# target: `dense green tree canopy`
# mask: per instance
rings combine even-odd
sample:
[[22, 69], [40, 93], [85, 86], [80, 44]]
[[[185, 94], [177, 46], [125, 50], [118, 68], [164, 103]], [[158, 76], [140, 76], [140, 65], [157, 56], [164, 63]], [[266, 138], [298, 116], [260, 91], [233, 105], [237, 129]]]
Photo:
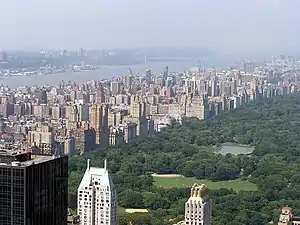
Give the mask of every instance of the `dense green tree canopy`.
[[[300, 94], [293, 94], [266, 100], [259, 104], [250, 104], [231, 111], [227, 111], [216, 117], [203, 121], [193, 118], [184, 118], [181, 124], [175, 122], [163, 131], [147, 138], [138, 139], [129, 145], [112, 147], [81, 156], [71, 158], [69, 164], [69, 207], [76, 208], [76, 191], [86, 166], [86, 159], [91, 157], [93, 166], [102, 166], [104, 158], [108, 159], [108, 167], [111, 173], [118, 192], [119, 199], [118, 203], [121, 207], [130, 208], [146, 208], [151, 211], [147, 214], [124, 214], [119, 216], [120, 225], [127, 224], [131, 221], [135, 224], [172, 224], [177, 221], [183, 219], [184, 209], [184, 204], [189, 194], [189, 188], [177, 188], [167, 191], [153, 185], [152, 173], [179, 173], [185, 176], [216, 181], [221, 180], [231, 180], [241, 177], [257, 184], [259, 190], [251, 192], [242, 191], [238, 193], [228, 189], [210, 190], [209, 194], [213, 201], [213, 225], [220, 225], [226, 224], [235, 225], [259, 225], [278, 220], [281, 206], [290, 205], [300, 214]], [[256, 147], [251, 155], [223, 155], [214, 153], [218, 146], [226, 142], [234, 142], [245, 145], [251, 145]]]

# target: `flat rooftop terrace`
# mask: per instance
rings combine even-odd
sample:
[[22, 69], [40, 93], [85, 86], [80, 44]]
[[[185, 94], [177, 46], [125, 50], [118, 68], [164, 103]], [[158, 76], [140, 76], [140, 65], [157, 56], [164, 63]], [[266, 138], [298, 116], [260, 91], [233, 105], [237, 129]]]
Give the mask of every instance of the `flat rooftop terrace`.
[[30, 152], [25, 152], [14, 154], [3, 154], [3, 151], [0, 155], [0, 166], [14, 166], [25, 167], [30, 166], [34, 164], [37, 164], [49, 161], [53, 159], [58, 158], [51, 155], [38, 154], [34, 154]]

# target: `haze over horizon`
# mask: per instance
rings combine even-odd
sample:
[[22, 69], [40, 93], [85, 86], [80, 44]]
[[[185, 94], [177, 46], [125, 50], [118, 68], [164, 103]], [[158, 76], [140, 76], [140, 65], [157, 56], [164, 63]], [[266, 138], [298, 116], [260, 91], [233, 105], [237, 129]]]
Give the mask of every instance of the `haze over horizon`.
[[1, 3], [0, 25], [2, 29], [0, 37], [0, 48], [17, 50], [18, 49], [58, 48], [77, 49], [81, 47], [88, 48], [108, 48], [123, 47], [127, 48], [143, 46], [177, 46], [181, 47], [190, 46], [201, 47], [233, 53], [247, 52], [252, 53], [257, 52], [261, 53], [266, 52], [294, 51], [298, 52], [300, 35], [299, 27], [300, 17], [296, 12], [300, 7], [300, 0], [253, 0], [249, 1], [231, 0], [222, 1], [218, 0], [165, 0], [161, 1], [155, 0], [150, 1], [144, 0], [89, 0], [85, 2], [77, 0], [9, 0]]

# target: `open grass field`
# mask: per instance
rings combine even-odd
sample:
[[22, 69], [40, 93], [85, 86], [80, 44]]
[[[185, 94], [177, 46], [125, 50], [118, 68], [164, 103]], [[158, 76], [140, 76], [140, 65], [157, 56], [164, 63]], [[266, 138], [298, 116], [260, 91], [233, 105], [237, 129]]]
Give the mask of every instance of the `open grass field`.
[[127, 213], [146, 213], [149, 211], [146, 209], [126, 209], [122, 207], [118, 206], [117, 207], [117, 214], [119, 215], [123, 215]]
[[252, 191], [257, 189], [257, 187], [255, 184], [251, 183], [248, 181], [243, 181], [239, 179], [236, 180], [224, 181], [213, 182], [208, 180], [199, 180], [195, 178], [177, 177], [153, 177], [154, 181], [155, 181], [155, 185], [165, 188], [182, 187], [190, 187], [195, 183], [201, 184], [205, 184], [209, 189], [213, 189], [226, 188], [231, 189], [231, 188], [236, 191], [240, 191], [243, 190], [248, 191]]

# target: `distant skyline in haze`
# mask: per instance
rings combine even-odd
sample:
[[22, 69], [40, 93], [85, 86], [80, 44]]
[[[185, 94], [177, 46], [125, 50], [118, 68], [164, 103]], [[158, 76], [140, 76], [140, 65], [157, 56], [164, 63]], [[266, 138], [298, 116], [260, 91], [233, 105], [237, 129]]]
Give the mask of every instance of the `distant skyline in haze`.
[[86, 48], [114, 48], [120, 47], [124, 48], [162, 46], [173, 46], [183, 47], [188, 46], [201, 47], [231, 53], [259, 53], [287, 51], [299, 52], [300, 42], [300, 16], [298, 12], [300, 8], [300, 0], [85, 0], [10, 0], [1, 2], [0, 25], [1, 29], [0, 40], [0, 48], [7, 50], [28, 50], [46, 48], [56, 48], [77, 49], [81, 47]]

